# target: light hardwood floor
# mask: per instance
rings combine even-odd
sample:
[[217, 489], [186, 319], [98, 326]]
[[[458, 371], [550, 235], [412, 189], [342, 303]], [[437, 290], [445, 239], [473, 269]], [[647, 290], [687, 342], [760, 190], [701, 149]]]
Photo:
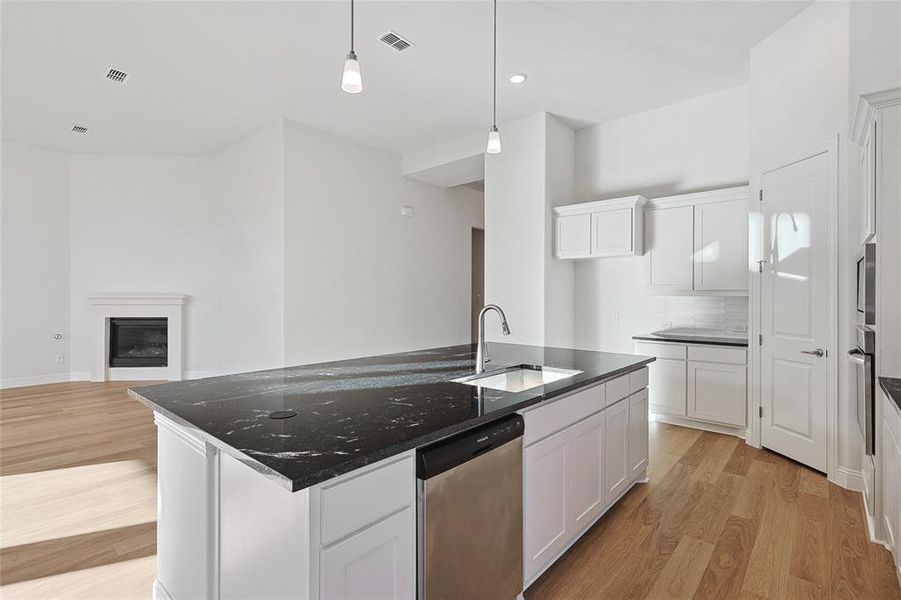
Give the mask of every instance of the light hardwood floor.
[[[651, 424], [651, 483], [637, 486], [525, 593], [528, 600], [571, 598], [601, 599], [738, 598], [822, 598], [901, 599], [888, 551], [867, 541], [860, 495], [829, 484], [821, 475], [768, 451], [751, 449], [737, 438], [655, 423]], [[0, 594], [5, 599], [54, 599], [149, 598], [155, 567], [155, 430], [149, 410], [125, 395], [126, 383], [71, 383], [0, 391]]]

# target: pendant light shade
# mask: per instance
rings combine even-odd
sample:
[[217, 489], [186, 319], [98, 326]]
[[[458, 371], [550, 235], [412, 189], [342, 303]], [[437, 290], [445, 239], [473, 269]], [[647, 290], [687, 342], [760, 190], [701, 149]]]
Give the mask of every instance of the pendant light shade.
[[350, 12], [351, 16], [350, 27], [350, 50], [346, 57], [341, 84], [342, 90], [348, 93], [355, 94], [360, 94], [363, 90], [360, 66], [354, 50], [354, 0], [350, 0]]
[[345, 62], [341, 85], [342, 90], [348, 93], [355, 94], [361, 93], [363, 89], [362, 85], [362, 81], [359, 63], [354, 52], [352, 51], [348, 53]]
[[502, 149], [500, 135], [496, 126], [493, 125], [489, 133], [486, 152], [490, 154], [496, 154], [501, 153]]
[[492, 81], [492, 126], [489, 133], [486, 149], [486, 153], [495, 154], [501, 153], [502, 149], [499, 131], [496, 124], [497, 104], [496, 91], [497, 93], [497, 0], [493, 0], [493, 58]]

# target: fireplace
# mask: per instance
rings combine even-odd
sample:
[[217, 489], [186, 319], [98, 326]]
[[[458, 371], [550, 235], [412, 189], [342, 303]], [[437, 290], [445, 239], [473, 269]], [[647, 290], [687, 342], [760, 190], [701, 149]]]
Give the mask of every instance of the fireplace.
[[109, 317], [109, 367], [168, 367], [168, 322], [166, 318], [120, 317]]

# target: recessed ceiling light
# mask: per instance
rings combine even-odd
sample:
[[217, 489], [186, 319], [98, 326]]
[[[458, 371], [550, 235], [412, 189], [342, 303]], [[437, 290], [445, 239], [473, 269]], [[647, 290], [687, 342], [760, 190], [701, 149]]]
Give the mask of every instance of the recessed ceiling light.
[[509, 79], [510, 82], [516, 84], [520, 84], [526, 81], [528, 75], [524, 73], [516, 73], [511, 75]]

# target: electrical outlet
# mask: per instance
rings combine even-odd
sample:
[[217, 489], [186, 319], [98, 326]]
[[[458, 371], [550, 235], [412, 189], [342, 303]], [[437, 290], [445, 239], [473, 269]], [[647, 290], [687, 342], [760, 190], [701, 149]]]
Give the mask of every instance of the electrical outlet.
[[746, 333], [748, 329], [747, 330], [747, 325], [743, 324], [739, 324], [734, 327], [734, 331], [741, 333]]
[[65, 363], [65, 355], [61, 354], [59, 354], [55, 356], [56, 364], [61, 365]]
[[619, 313], [617, 312], [613, 312], [612, 315], [612, 322], [615, 323], [619, 323]]

